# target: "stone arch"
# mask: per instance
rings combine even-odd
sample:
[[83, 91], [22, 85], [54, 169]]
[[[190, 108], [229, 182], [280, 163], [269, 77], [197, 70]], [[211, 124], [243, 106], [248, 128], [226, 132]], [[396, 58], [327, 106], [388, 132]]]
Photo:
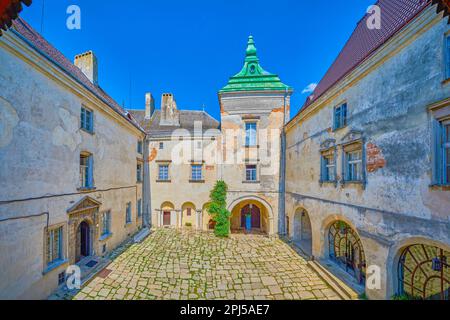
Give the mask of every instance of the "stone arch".
[[[252, 219], [252, 231], [258, 231], [262, 232], [266, 234], [273, 234], [273, 213], [272, 208], [268, 202], [261, 198], [254, 196], [245, 196], [247, 197], [242, 197], [235, 200], [228, 206], [228, 210], [232, 213], [231, 220], [231, 227], [232, 231], [245, 231], [245, 226], [243, 224], [245, 220], [243, 217], [243, 210], [248, 207], [251, 211]], [[254, 215], [259, 215], [259, 227], [254, 227], [255, 220], [258, 221], [258, 218], [254, 220]]]
[[332, 261], [347, 273], [351, 275], [356, 280], [359, 285], [365, 286], [366, 274], [366, 267], [367, 267], [365, 250], [360, 236], [353, 224], [346, 219], [334, 216], [332, 220], [331, 217], [324, 220], [323, 224], [325, 233], [325, 246], [326, 258], [331, 261]]
[[182, 206], [182, 226], [185, 227], [196, 227], [196, 222], [197, 216], [196, 207], [194, 203], [190, 202], [185, 202]]
[[[408, 298], [450, 300], [450, 268], [434, 269], [438, 263], [450, 264], [450, 245], [448, 244], [421, 236], [412, 236], [398, 242], [395, 246], [391, 247], [387, 263], [388, 275], [387, 296], [390, 298], [395, 295], [408, 296]], [[432, 288], [435, 281], [440, 282]]]
[[294, 213], [292, 220], [292, 239], [295, 244], [300, 247], [303, 251], [311, 256], [312, 254], [312, 226], [309, 214], [306, 210], [302, 208], [298, 208]]

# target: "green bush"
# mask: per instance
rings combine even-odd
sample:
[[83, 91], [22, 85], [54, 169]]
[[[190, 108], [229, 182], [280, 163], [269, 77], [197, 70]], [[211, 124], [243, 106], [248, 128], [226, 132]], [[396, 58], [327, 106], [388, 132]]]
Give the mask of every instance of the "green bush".
[[214, 232], [217, 237], [228, 237], [230, 232], [230, 220], [231, 214], [226, 208], [227, 184], [223, 181], [217, 181], [216, 185], [211, 192], [210, 197], [211, 203], [208, 208], [208, 212], [216, 223]]

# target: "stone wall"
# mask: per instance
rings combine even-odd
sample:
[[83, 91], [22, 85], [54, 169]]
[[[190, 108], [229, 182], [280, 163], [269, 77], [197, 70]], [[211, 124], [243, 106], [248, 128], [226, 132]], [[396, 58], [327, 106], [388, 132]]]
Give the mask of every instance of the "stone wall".
[[[0, 249], [0, 298], [45, 298], [58, 286], [58, 274], [67, 268], [67, 262], [44, 274], [46, 267], [44, 251], [46, 227], [63, 226], [64, 259], [68, 259], [72, 242], [68, 240], [69, 220], [68, 209], [87, 195], [100, 203], [99, 214], [111, 209], [112, 219], [112, 236], [103, 242], [94, 243], [94, 252], [100, 255], [104, 243], [108, 252], [137, 231], [141, 224], [136, 212], [137, 199], [142, 198], [141, 185], [136, 183], [136, 170], [137, 158], [142, 156], [137, 154], [137, 141], [144, 139], [144, 134], [96, 98], [84, 88], [9, 32], [0, 39], [0, 108], [2, 115], [0, 119], [0, 156], [1, 160], [0, 171]], [[94, 184], [96, 189], [84, 192], [80, 191], [80, 154], [84, 150], [94, 155]], [[94, 111], [94, 135], [80, 130], [80, 114], [82, 104]], [[125, 226], [125, 209], [128, 202], [132, 203], [132, 224]], [[93, 226], [100, 233], [101, 223]]]
[[[347, 222], [360, 236], [366, 256], [367, 265], [378, 265], [382, 270], [382, 290], [366, 290], [369, 297], [376, 299], [390, 298], [395, 292], [396, 282], [396, 264], [399, 251], [411, 239], [424, 243], [433, 243], [448, 249], [450, 245], [450, 199], [448, 189], [432, 187], [432, 145], [431, 116], [427, 106], [450, 97], [450, 85], [444, 82], [444, 34], [449, 31], [448, 25], [436, 17], [430, 8], [406, 30], [388, 43], [381, 51], [360, 67], [362, 69], [375, 62], [373, 69], [357, 78], [351, 75], [338, 84], [329, 96], [312, 105], [290, 124], [287, 129], [286, 214], [289, 218], [291, 235], [295, 212], [300, 208], [307, 210], [311, 220], [313, 236], [312, 251], [317, 258], [328, 259], [328, 228], [333, 221], [340, 220]], [[342, 184], [342, 143], [352, 131], [361, 133], [366, 157], [364, 167], [367, 182], [360, 184]], [[321, 145], [327, 141], [333, 141], [338, 151], [337, 162], [338, 183], [320, 183]], [[344, 102], [348, 104], [349, 123], [347, 127], [339, 130], [333, 130], [333, 108]], [[423, 33], [412, 30], [425, 21], [429, 21], [420, 29]], [[382, 58], [385, 52], [392, 53]], [[359, 74], [359, 69], [352, 73]]]

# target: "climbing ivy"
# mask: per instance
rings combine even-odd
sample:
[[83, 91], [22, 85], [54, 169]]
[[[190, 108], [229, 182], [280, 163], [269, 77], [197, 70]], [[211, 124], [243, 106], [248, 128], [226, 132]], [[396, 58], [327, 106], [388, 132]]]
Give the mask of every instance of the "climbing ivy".
[[228, 185], [223, 181], [217, 181], [213, 189], [210, 194], [211, 203], [208, 208], [208, 212], [211, 216], [215, 223], [215, 228], [214, 232], [217, 237], [228, 237], [230, 232], [230, 220], [231, 214], [226, 208], [226, 200]]

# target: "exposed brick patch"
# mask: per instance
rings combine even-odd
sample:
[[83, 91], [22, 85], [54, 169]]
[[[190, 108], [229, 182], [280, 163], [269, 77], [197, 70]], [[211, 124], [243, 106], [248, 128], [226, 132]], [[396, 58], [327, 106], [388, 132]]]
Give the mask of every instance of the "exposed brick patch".
[[367, 148], [367, 171], [370, 173], [376, 172], [378, 170], [385, 167], [386, 165], [386, 161], [383, 155], [382, 151], [379, 147], [372, 143], [368, 143]]
[[284, 107], [280, 107], [282, 108], [276, 108], [272, 110], [272, 113], [275, 113], [282, 112], [280, 113], [284, 112]]
[[148, 158], [148, 162], [152, 162], [155, 158], [156, 159], [158, 152], [156, 148], [153, 148], [151, 152], [149, 157]]

